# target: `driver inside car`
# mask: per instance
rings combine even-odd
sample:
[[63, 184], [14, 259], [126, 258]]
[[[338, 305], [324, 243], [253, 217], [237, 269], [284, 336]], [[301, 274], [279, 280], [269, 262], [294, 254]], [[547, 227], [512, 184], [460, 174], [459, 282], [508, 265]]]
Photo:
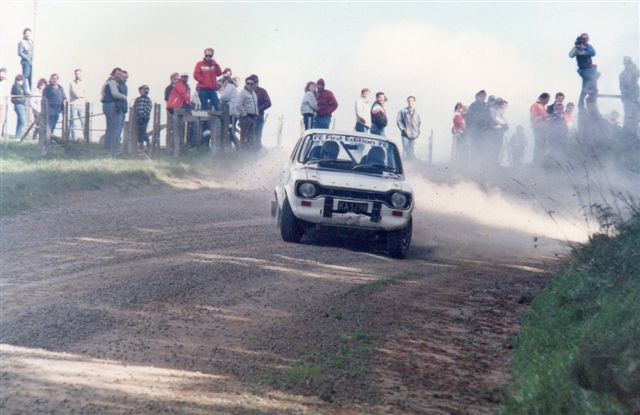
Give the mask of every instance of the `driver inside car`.
[[328, 141], [322, 144], [322, 160], [336, 160], [338, 156], [340, 149], [338, 143], [334, 141]]
[[384, 149], [376, 146], [371, 148], [366, 156], [361, 160], [361, 164], [379, 164], [384, 165], [386, 156]]

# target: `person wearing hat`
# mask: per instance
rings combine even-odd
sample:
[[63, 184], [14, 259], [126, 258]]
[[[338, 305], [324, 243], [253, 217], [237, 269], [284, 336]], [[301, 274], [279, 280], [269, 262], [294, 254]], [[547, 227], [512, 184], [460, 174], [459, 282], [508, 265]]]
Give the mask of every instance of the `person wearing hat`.
[[316, 83], [316, 98], [318, 109], [314, 122], [314, 128], [326, 129], [330, 128], [332, 113], [338, 108], [338, 104], [333, 93], [329, 90], [325, 89], [325, 81], [321, 77]]
[[148, 148], [150, 145], [147, 129], [150, 118], [152, 107], [152, 102], [148, 95], [149, 93], [149, 86], [143, 85], [138, 88], [140, 96], [135, 99], [134, 104], [134, 109], [136, 117], [136, 127], [139, 149], [144, 150], [144, 143], [146, 142]]

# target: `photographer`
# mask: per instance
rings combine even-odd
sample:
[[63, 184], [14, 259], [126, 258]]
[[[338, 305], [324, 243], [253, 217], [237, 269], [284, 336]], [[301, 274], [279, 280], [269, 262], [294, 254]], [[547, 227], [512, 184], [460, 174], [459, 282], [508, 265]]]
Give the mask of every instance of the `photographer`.
[[589, 43], [589, 35], [586, 33], [582, 33], [576, 40], [573, 47], [569, 53], [570, 58], [576, 58], [578, 69], [577, 71], [582, 79], [582, 87], [580, 96], [578, 102], [578, 108], [581, 112], [585, 107], [585, 103], [584, 103], [586, 96], [594, 94], [593, 98], [594, 100], [597, 93], [597, 79], [599, 75], [597, 71], [597, 66], [592, 64], [592, 57], [594, 57], [596, 53], [594, 49]]

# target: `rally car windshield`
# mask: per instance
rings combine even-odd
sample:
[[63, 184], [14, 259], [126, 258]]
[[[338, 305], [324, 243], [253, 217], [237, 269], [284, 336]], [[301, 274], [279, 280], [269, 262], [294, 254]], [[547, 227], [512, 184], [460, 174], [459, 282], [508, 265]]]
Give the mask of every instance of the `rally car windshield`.
[[299, 161], [309, 164], [316, 164], [322, 168], [375, 174], [390, 173], [401, 174], [402, 170], [397, 148], [394, 144], [386, 141], [363, 137], [337, 134], [311, 134], [306, 137], [299, 156]]

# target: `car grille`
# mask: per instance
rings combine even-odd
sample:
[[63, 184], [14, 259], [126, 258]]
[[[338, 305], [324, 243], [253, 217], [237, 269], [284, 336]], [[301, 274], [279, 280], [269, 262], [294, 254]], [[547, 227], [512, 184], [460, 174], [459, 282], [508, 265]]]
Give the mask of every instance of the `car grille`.
[[[379, 201], [391, 206], [391, 196], [396, 191], [382, 192], [362, 191], [350, 189], [335, 188], [322, 186], [319, 186], [318, 196], [329, 196], [333, 198], [342, 198], [371, 201]], [[405, 208], [410, 206], [412, 202], [410, 194], [403, 192], [407, 198], [407, 202], [404, 207]]]

